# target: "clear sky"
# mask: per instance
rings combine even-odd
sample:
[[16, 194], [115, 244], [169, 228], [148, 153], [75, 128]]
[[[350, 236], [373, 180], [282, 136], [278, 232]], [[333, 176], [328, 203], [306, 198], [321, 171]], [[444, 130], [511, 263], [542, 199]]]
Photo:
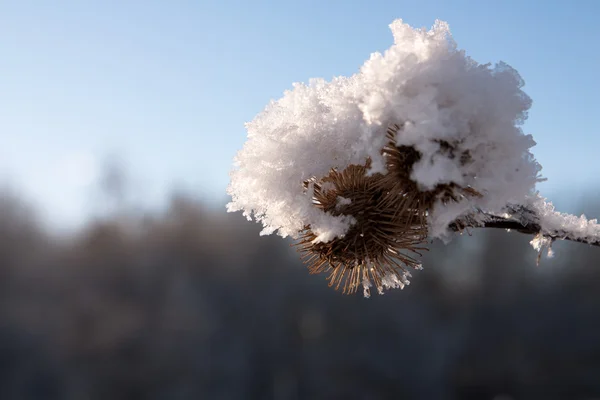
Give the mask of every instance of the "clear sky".
[[182, 186], [209, 202], [224, 204], [231, 160], [245, 140], [244, 122], [251, 120], [271, 99], [277, 98], [295, 82], [355, 73], [371, 52], [385, 50], [393, 41], [387, 24], [400, 17], [413, 26], [430, 27], [436, 18], [448, 21], [458, 46], [479, 62], [505, 61], [518, 70], [526, 82], [525, 90], [535, 102], [524, 130], [534, 135], [538, 145], [533, 149], [549, 181], [539, 186], [543, 194], [566, 193], [572, 200], [587, 190], [600, 191], [600, 140], [597, 118], [600, 113], [600, 31], [597, 23], [600, 1], [433, 1], [348, 1], [184, 0], [106, 1], [40, 1], [21, 0], [0, 2], [0, 180], [6, 181], [43, 209], [50, 221], [69, 226], [79, 221], [93, 209], [96, 181], [103, 158], [114, 153], [123, 157], [136, 183], [132, 188], [136, 198], [157, 205], [173, 185]]

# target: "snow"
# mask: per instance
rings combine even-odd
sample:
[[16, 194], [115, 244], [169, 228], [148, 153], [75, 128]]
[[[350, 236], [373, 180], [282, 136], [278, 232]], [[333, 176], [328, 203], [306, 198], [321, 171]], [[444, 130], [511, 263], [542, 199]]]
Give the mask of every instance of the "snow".
[[[471, 58], [454, 42], [447, 23], [437, 20], [430, 30], [413, 28], [399, 19], [390, 24], [395, 43], [383, 53], [373, 53], [355, 75], [327, 80], [313, 78], [307, 83], [295, 83], [280, 99], [272, 101], [247, 125], [247, 140], [236, 156], [228, 192], [232, 201], [226, 206], [229, 212], [242, 211], [247, 218], [263, 224], [262, 234], [274, 234], [296, 238], [307, 225], [315, 235], [314, 244], [344, 237], [356, 219], [349, 215], [334, 215], [313, 205], [313, 182], [325, 176], [333, 169], [342, 170], [350, 165], [369, 165], [367, 175], [388, 173], [382, 150], [388, 143], [386, 136], [388, 127], [399, 126], [394, 138], [397, 146], [409, 146], [418, 151], [420, 157], [409, 172], [419, 191], [429, 191], [441, 185], [473, 189], [482, 196], [464, 196], [455, 201], [437, 201], [427, 213], [429, 238], [449, 239], [450, 225], [462, 218], [482, 225], [489, 216], [508, 216], [524, 223], [531, 222], [540, 226], [540, 233], [530, 243], [539, 252], [557, 239], [600, 241], [600, 228], [597, 221], [556, 212], [553, 206], [535, 192], [541, 168], [530, 151], [536, 141], [521, 129], [532, 101], [522, 89], [524, 83], [517, 71], [505, 63], [481, 64]], [[409, 273], [399, 277], [391, 274], [384, 277], [378, 291], [408, 285]], [[337, 210], [350, 204], [352, 200], [339, 196], [337, 200]], [[372, 284], [367, 278], [363, 283], [366, 297]], [[515, 213], [514, 205], [526, 206]]]
[[[233, 198], [227, 207], [230, 212], [242, 211], [247, 218], [261, 222], [264, 227], [262, 234], [275, 233], [296, 238], [303, 227], [309, 224], [321, 240], [326, 241], [345, 234], [353, 219], [328, 214], [311, 205], [311, 190], [305, 190], [303, 182], [312, 177], [323, 177], [332, 168], [342, 169], [351, 164], [364, 164], [368, 157], [372, 160], [370, 173], [387, 173], [381, 152], [387, 127], [392, 124], [404, 124], [396, 138], [398, 144], [413, 146], [422, 153], [422, 158], [414, 167], [411, 176], [423, 191], [440, 184], [452, 182], [462, 186], [472, 186], [485, 196], [449, 205], [437, 204], [429, 219], [431, 237], [445, 237], [449, 222], [477, 207], [498, 212], [508, 203], [521, 203], [536, 185], [540, 168], [529, 151], [535, 143], [530, 135], [525, 135], [520, 127], [532, 102], [522, 90], [523, 83], [517, 72], [506, 64], [479, 64], [458, 49], [445, 22], [436, 21], [431, 30], [415, 29], [397, 19], [390, 26], [395, 42], [384, 54], [374, 52], [355, 75], [331, 80], [313, 79], [308, 84], [297, 83], [247, 124], [248, 139], [236, 157], [228, 192]], [[455, 145], [453, 154], [441, 151], [440, 139]], [[463, 165], [455, 154], [470, 154], [470, 162]]]
[[[398, 288], [402, 290], [403, 289], [410, 284], [409, 278], [413, 277], [407, 270], [399, 277], [396, 275], [388, 273], [382, 277], [381, 285], [377, 287], [378, 295], [384, 295], [384, 289], [394, 289]], [[365, 276], [362, 282], [363, 291], [363, 295], [366, 299], [370, 297], [370, 289], [373, 285], [371, 281]]]
[[337, 199], [337, 207], [339, 208], [345, 205], [349, 205], [352, 203], [351, 199], [345, 198], [341, 196], [338, 196]]
[[[569, 239], [589, 243], [600, 242], [600, 226], [597, 219], [588, 219], [585, 215], [577, 216], [572, 215], [555, 211], [554, 205], [538, 194], [527, 198], [527, 207], [531, 210], [536, 222], [540, 225], [540, 232], [542, 236], [558, 239]], [[533, 242], [532, 244], [536, 250], [540, 250]]]
[[547, 255], [550, 259], [554, 254], [552, 248], [553, 239], [547, 236], [542, 233], [537, 233], [534, 237], [530, 242], [533, 248], [538, 252], [537, 265], [539, 266], [540, 261], [542, 252], [544, 248], [548, 248]]

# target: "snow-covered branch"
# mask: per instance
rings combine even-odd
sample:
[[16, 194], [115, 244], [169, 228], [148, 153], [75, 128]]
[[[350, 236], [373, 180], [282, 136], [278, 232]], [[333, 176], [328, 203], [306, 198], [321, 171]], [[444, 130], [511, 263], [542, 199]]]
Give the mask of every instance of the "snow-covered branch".
[[589, 220], [584, 215], [577, 217], [567, 214], [555, 212], [550, 204], [543, 202], [546, 213], [542, 213], [526, 206], [513, 206], [509, 208], [512, 214], [495, 215], [481, 212], [479, 219], [467, 219], [450, 224], [450, 228], [455, 231], [460, 231], [468, 227], [473, 228], [494, 228], [520, 232], [553, 241], [558, 240], [566, 240], [600, 247], [600, 226], [596, 219]]
[[278, 101], [273, 101], [247, 125], [248, 139], [236, 158], [228, 192], [233, 198], [227, 207], [263, 224], [263, 233], [294, 237], [313, 274], [328, 271], [330, 284], [349, 293], [374, 286], [380, 292], [385, 288], [406, 286], [411, 270], [420, 268], [419, 257], [429, 238], [449, 240], [453, 231], [468, 220], [471, 226], [494, 227], [514, 227], [537, 236], [532, 243], [538, 251], [558, 238], [593, 243], [600, 241], [600, 231], [595, 221], [558, 213], [538, 195], [535, 188], [541, 168], [530, 151], [536, 142], [521, 130], [532, 101], [522, 90], [524, 83], [517, 72], [505, 63], [479, 64], [458, 49], [445, 22], [437, 21], [431, 30], [415, 29], [397, 19], [390, 25], [395, 43], [383, 53], [373, 53], [357, 74], [328, 81], [315, 79], [306, 84], [295, 84]]

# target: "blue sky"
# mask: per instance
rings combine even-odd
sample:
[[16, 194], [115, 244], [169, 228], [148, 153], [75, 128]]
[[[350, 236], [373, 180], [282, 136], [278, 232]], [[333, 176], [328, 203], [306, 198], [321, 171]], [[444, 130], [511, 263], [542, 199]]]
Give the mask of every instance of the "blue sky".
[[95, 209], [97, 201], [94, 185], [104, 158], [114, 153], [124, 158], [133, 179], [132, 196], [149, 205], [159, 205], [173, 186], [181, 187], [214, 204], [224, 204], [231, 160], [245, 140], [244, 124], [297, 81], [355, 73], [371, 52], [385, 50], [393, 41], [387, 24], [400, 17], [413, 26], [431, 26], [436, 18], [448, 21], [458, 45], [479, 62], [507, 61], [521, 73], [534, 104], [524, 130], [534, 135], [538, 145], [533, 149], [549, 181], [539, 186], [545, 195], [560, 195], [554, 203], [567, 206], [585, 192], [599, 191], [600, 143], [597, 119], [600, 107], [600, 32], [597, 27], [600, 2], [578, 1], [510, 1], [205, 1], [41, 1], [0, 2], [0, 178], [40, 206], [51, 223], [74, 225]]

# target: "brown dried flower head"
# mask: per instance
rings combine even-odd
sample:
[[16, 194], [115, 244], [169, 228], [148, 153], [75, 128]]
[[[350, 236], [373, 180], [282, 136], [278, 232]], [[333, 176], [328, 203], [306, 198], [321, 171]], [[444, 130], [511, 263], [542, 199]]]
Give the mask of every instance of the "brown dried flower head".
[[442, 201], [458, 201], [459, 197], [479, 194], [470, 188], [463, 189], [453, 185], [441, 185], [432, 191], [420, 191], [417, 185], [410, 177], [413, 165], [420, 160], [421, 154], [411, 146], [396, 146], [395, 136], [400, 126], [394, 125], [388, 129], [388, 145], [381, 150], [386, 160], [387, 174], [367, 175], [370, 160], [363, 165], [351, 165], [341, 171], [333, 169], [328, 175], [319, 179], [315, 178], [305, 181], [305, 187], [313, 190], [313, 205], [334, 216], [351, 216], [355, 221], [343, 237], [339, 237], [327, 242], [315, 242], [316, 236], [309, 225], [305, 227], [296, 245], [303, 254], [303, 258], [311, 274], [329, 272], [329, 286], [334, 286], [336, 290], [342, 287], [345, 294], [355, 293], [361, 285], [367, 290], [373, 283], [378, 290], [388, 286], [403, 286], [408, 283], [409, 269], [420, 269], [420, 264], [416, 257], [424, 250], [427, 239], [427, 213], [438, 199]]
[[[410, 177], [414, 164], [421, 160], [421, 152], [410, 146], [400, 145], [396, 145], [396, 134], [403, 128], [399, 125], [395, 124], [389, 127], [387, 131], [388, 144], [382, 149], [382, 153], [385, 159], [388, 173], [384, 179], [385, 185], [400, 193], [412, 192], [419, 193], [420, 200], [426, 207], [430, 208], [437, 199], [445, 203], [452, 202], [457, 202], [466, 197], [481, 197], [480, 193], [470, 187], [463, 188], [453, 183], [437, 185], [432, 191], [420, 191], [416, 184]], [[440, 148], [440, 153], [444, 153], [452, 159], [456, 157], [455, 150], [457, 146], [446, 141], [438, 141]], [[463, 151], [460, 155], [460, 161], [461, 165], [465, 165], [471, 162], [471, 154], [467, 151]]]

